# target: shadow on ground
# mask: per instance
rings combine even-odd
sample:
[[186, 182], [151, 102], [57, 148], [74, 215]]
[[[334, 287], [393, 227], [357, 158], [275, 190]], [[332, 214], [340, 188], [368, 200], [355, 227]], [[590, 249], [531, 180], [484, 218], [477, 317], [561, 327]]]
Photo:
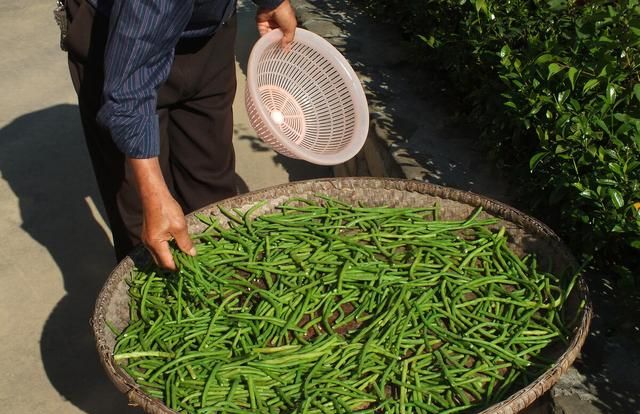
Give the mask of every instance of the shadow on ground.
[[[277, 153], [274, 154], [273, 159], [274, 164], [282, 166], [287, 171], [289, 180], [290, 182], [313, 179], [332, 176], [331, 168], [312, 164], [302, 160], [290, 158]], [[261, 152], [272, 151], [264, 142], [255, 136], [247, 135], [240, 135], [238, 139], [249, 142], [252, 150], [256, 152]]]
[[91, 203], [101, 205], [81, 130], [77, 105], [59, 105], [22, 116], [0, 130], [0, 172], [18, 198], [23, 230], [48, 250], [63, 276], [66, 294], [51, 312], [42, 332], [40, 347], [43, 364], [50, 382], [62, 396], [87, 413], [102, 414], [138, 412], [128, 408], [126, 398], [110, 383], [98, 361], [94, 340], [89, 327], [89, 319], [98, 292], [115, 263], [113, 251], [109, 238], [92, 214]]
[[581, 355], [575, 366], [583, 378], [585, 386], [599, 398], [592, 403], [604, 413], [619, 413], [640, 414], [640, 382], [637, 377], [640, 372], [640, 319], [638, 319], [640, 298], [627, 298], [630, 303], [623, 303], [615, 285], [606, 276], [599, 273], [589, 273], [587, 277], [594, 307], [594, 314], [589, 335], [582, 350]]

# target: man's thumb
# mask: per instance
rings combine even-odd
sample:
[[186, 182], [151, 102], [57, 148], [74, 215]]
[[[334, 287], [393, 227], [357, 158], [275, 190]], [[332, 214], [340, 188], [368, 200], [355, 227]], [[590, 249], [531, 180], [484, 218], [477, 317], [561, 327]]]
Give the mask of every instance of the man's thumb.
[[178, 246], [183, 252], [192, 256], [196, 256], [196, 250], [191, 239], [188, 234], [186, 230], [185, 231], [175, 232], [174, 237], [175, 241]]

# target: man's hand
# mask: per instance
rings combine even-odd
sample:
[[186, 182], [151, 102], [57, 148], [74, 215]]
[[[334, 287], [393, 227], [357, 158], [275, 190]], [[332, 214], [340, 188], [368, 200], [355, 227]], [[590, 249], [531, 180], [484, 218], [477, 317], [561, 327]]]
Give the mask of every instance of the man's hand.
[[271, 10], [263, 9], [259, 9], [256, 16], [256, 21], [258, 30], [261, 36], [276, 28], [280, 28], [284, 35], [281, 44], [283, 48], [288, 49], [290, 44], [293, 40], [297, 23], [294, 10], [289, 0], [285, 0], [276, 8]]
[[196, 251], [188, 234], [184, 214], [180, 206], [171, 195], [164, 181], [157, 158], [143, 159], [137, 159], [129, 158], [128, 161], [133, 170], [134, 176], [143, 207], [143, 225], [141, 239], [159, 266], [171, 270], [177, 270], [170, 251], [168, 242], [174, 238], [180, 250], [195, 257]]

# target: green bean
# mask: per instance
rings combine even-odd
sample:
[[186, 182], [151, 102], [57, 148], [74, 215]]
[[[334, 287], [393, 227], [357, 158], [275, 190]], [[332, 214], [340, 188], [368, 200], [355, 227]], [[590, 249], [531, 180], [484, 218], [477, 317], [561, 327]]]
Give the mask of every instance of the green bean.
[[132, 352], [116, 354], [113, 357], [115, 361], [132, 358], [153, 357], [166, 358], [170, 358], [174, 357], [174, 354], [166, 352], [158, 351], [140, 351], [136, 352]]
[[498, 220], [481, 218], [481, 208], [463, 220], [441, 221], [437, 206], [422, 208], [351, 206], [345, 202], [320, 195], [316, 200], [294, 198], [284, 202], [275, 212], [256, 216], [257, 211], [266, 210], [264, 201], [242, 209], [220, 209], [224, 224], [211, 217], [200, 217], [208, 229], [194, 236], [199, 256], [193, 257], [173, 251], [180, 272], [173, 276], [152, 267], [134, 272], [130, 284], [130, 325], [117, 335], [114, 358], [148, 394], [164, 400], [168, 407], [188, 413], [292, 412], [321, 413], [330, 412], [449, 413], [481, 409], [505, 396], [518, 382], [537, 375], [553, 362], [544, 359], [544, 350], [554, 341], [567, 341], [569, 332], [564, 323], [563, 305], [576, 281], [538, 271], [534, 255], [520, 257], [508, 248], [506, 229], [492, 230]]

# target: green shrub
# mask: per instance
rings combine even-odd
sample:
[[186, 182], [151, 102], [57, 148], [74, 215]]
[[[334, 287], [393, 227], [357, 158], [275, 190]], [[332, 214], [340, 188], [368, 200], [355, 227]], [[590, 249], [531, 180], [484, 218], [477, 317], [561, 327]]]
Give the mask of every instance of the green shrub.
[[623, 285], [640, 284], [640, 7], [637, 0], [604, 1], [520, 0], [361, 0], [370, 11], [387, 20], [401, 22], [401, 29], [421, 41], [426, 61], [446, 73], [450, 82], [464, 98], [472, 118], [482, 129], [481, 140], [519, 186], [518, 204], [554, 227], [577, 253], [594, 257], [594, 262], [600, 269], [615, 273]]

